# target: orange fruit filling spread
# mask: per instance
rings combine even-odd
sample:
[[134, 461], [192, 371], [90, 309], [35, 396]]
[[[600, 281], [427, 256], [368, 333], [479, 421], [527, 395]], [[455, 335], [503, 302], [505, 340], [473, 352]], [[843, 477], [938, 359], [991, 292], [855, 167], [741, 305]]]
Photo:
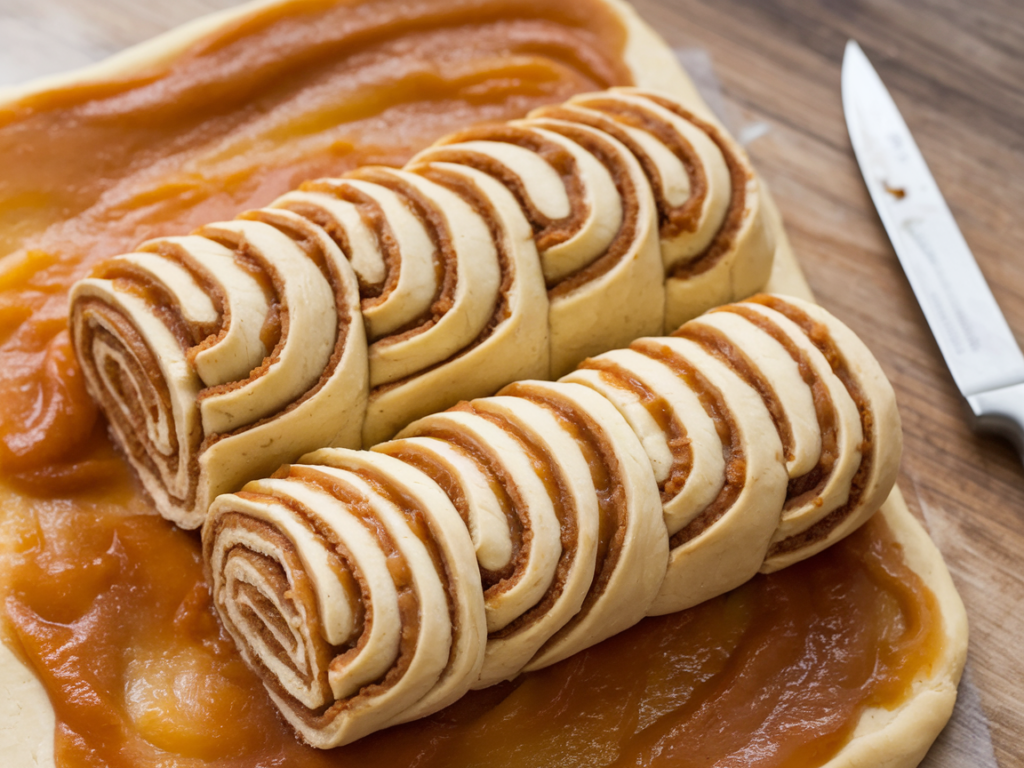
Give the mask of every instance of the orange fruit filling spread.
[[55, 90], [0, 108], [0, 255], [8, 256], [0, 272], [0, 519], [0, 575], [6, 640], [43, 682], [56, 712], [56, 757], [59, 766], [342, 766], [364, 764], [399, 766], [697, 765], [808, 766], [823, 763], [843, 746], [866, 707], [896, 707], [942, 649], [936, 598], [904, 564], [900, 550], [880, 518], [817, 557], [680, 614], [653, 619], [551, 668], [468, 696], [445, 711], [328, 753], [300, 745], [217, 623], [202, 572], [198, 534], [182, 532], [155, 515], [106, 435], [105, 423], [86, 393], [66, 332], [67, 290], [105, 256], [125, 252], [147, 237], [178, 233], [265, 203], [308, 178], [336, 174], [368, 162], [399, 164], [438, 136], [483, 120], [505, 120], [578, 92], [630, 82], [621, 58], [625, 31], [605, 7], [587, 0], [564, 4], [509, 0], [422, 0], [418, 2], [299, 2], [239, 19], [169, 61], [128, 72], [122, 78]]

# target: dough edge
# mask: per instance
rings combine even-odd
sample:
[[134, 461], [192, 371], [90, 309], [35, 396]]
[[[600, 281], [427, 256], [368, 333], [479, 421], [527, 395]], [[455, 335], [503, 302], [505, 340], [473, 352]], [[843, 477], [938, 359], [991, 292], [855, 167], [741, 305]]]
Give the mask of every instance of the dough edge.
[[[952, 714], [957, 688], [966, 657], [968, 629], [965, 609], [941, 555], [920, 523], [911, 514], [897, 487], [880, 510], [904, 550], [906, 562], [936, 595], [946, 634], [945, 650], [928, 677], [915, 682], [913, 695], [895, 710], [870, 710], [864, 713], [849, 743], [823, 768], [911, 768], [918, 765]], [[11, 765], [39, 768], [55, 768], [54, 753], [55, 713], [44, 688], [20, 657], [8, 632], [4, 631], [0, 651], [0, 752]], [[156, 66], [175, 58], [197, 40], [245, 16], [265, 8], [289, 4], [296, 0], [255, 0], [249, 3], [204, 16], [87, 67], [0, 89], [0, 106], [44, 90], [117, 77], [126, 71]], [[714, 121], [713, 115], [667, 45], [624, 0], [602, 0], [621, 17], [628, 33], [624, 59], [639, 87], [669, 91]], [[777, 240], [773, 271], [766, 290], [814, 299], [789, 243], [777, 208], [762, 180], [768, 220]], [[0, 504], [6, 509], [26, 504], [26, 498], [0, 485]], [[0, 267], [8, 266], [10, 259], [0, 259]], [[7, 585], [0, 585], [0, 594], [7, 592]]]

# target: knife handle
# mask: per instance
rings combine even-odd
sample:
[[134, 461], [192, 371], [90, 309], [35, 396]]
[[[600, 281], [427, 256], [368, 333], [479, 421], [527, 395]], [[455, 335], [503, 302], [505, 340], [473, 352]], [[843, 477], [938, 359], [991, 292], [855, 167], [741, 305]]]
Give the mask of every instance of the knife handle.
[[966, 398], [975, 418], [974, 426], [977, 431], [992, 432], [1000, 435], [1011, 441], [1017, 449], [1019, 454], [1024, 458], [1024, 382], [1013, 385], [972, 395]]

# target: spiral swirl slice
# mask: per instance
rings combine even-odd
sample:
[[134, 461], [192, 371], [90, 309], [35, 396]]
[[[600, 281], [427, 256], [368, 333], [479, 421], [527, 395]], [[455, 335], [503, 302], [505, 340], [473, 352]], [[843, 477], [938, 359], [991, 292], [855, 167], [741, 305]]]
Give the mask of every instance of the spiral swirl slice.
[[368, 447], [391, 437], [413, 420], [524, 379], [557, 379], [588, 357], [670, 329], [711, 306], [746, 296], [765, 284], [775, 249], [763, 215], [758, 183], [742, 151], [720, 128], [666, 95], [631, 88], [581, 96], [506, 124], [477, 127], [440, 140], [400, 169], [366, 166], [339, 178], [317, 179], [234, 221], [209, 224], [188, 237], [159, 239], [105, 263], [72, 291], [73, 340], [90, 391], [109, 416], [116, 436], [163, 515], [189, 528], [201, 525], [211, 499], [321, 446]]
[[92, 277], [77, 283], [72, 292], [72, 331], [89, 389], [107, 413], [113, 431], [162, 514], [186, 528], [201, 525], [212, 498], [264, 474], [313, 444], [357, 442], [367, 395], [367, 353], [356, 280], [348, 261], [320, 228], [295, 215], [282, 211], [251, 214], [251, 218], [203, 228], [202, 235], [145, 242], [139, 252], [105, 262]]
[[664, 331], [669, 332], [705, 310], [756, 292], [766, 283], [771, 267], [775, 240], [764, 215], [758, 182], [742, 148], [710, 117], [701, 118], [677, 102], [655, 92], [618, 87], [605, 92], [576, 96], [560, 107], [546, 108], [533, 112], [531, 117], [545, 116], [593, 127], [623, 143], [641, 164], [657, 206], [663, 261], [666, 275]]
[[668, 338], [637, 341], [632, 348], [667, 367], [689, 387], [713, 422], [723, 451], [724, 475], [713, 483], [720, 488], [711, 502], [694, 516], [695, 509], [682, 516], [690, 520], [672, 536], [669, 566], [661, 592], [648, 612], [655, 614], [673, 612], [695, 604], [740, 585], [757, 573], [779, 520], [779, 511], [785, 499], [786, 475], [781, 443], [768, 413], [754, 391], [725, 366], [695, 344], [684, 339]]
[[656, 238], [656, 210], [646, 177], [635, 156], [611, 135], [585, 126], [556, 120], [530, 119], [499, 126], [477, 128], [451, 137], [415, 157], [411, 165], [444, 161], [475, 168], [502, 182], [512, 193], [532, 225], [550, 300], [551, 372], [554, 377], [569, 371], [586, 356], [627, 343], [641, 335], [659, 332], [664, 322], [663, 277]]
[[841, 539], [879, 507], [893, 486], [902, 441], [892, 390], [862, 343], [841, 323], [813, 305], [791, 298], [763, 295], [704, 314], [669, 337], [645, 339], [586, 361], [558, 382], [526, 381], [416, 421], [369, 453], [326, 448], [216, 501], [203, 530], [204, 552], [218, 613], [286, 716], [310, 743], [326, 747], [440, 709], [470, 688], [479, 688], [555, 663], [652, 615], [680, 610], [734, 588], [757, 573], [787, 566]]
[[472, 543], [454, 507], [436, 485], [411, 467], [383, 454], [326, 449], [309, 457], [317, 466], [294, 466], [276, 479], [251, 482], [244, 493], [213, 505], [203, 550], [223, 612], [224, 624], [238, 643], [247, 662], [271, 682], [268, 689], [284, 715], [311, 744], [324, 747], [348, 742], [384, 727], [428, 714], [458, 699], [478, 677], [486, 635], [484, 613]]
[[746, 312], [748, 308], [767, 318], [800, 348], [789, 351], [793, 358], [808, 362], [823, 383], [813, 395], [823, 411], [826, 390], [835, 410], [832, 418], [819, 416], [824, 446], [816, 468], [802, 477], [790, 479], [788, 503], [761, 571], [770, 572], [800, 561], [840, 540], [864, 523], [886, 498], [895, 483], [902, 446], [902, 432], [892, 387], [874, 356], [852, 331], [815, 304], [792, 298], [761, 295], [723, 310]]

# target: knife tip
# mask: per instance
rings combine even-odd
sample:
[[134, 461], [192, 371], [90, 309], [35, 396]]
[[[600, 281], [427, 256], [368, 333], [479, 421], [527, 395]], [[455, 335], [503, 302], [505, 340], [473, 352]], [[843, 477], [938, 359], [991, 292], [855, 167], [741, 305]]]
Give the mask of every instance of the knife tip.
[[843, 91], [850, 88], [855, 80], [867, 70], [874, 70], [863, 50], [855, 40], [851, 38], [846, 42], [842, 64]]
[[851, 38], [846, 41], [844, 52], [844, 63], [856, 57], [862, 57], [866, 56], [856, 40]]

